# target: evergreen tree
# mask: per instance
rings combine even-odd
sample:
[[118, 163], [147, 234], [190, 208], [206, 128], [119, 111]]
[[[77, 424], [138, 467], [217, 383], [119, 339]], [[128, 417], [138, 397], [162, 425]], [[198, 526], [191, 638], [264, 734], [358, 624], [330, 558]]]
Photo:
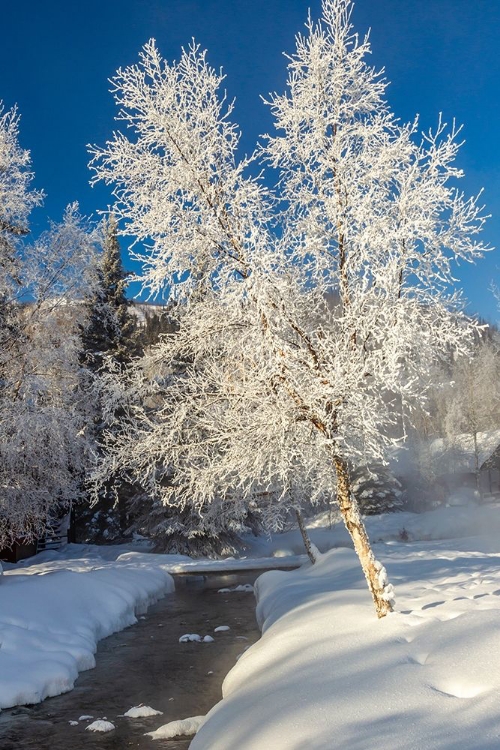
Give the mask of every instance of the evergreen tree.
[[134, 335], [135, 325], [129, 310], [130, 303], [125, 296], [125, 290], [127, 275], [123, 267], [117, 235], [117, 226], [116, 221], [112, 215], [104, 227], [103, 255], [98, 274], [98, 281], [87, 304], [88, 310], [88, 323], [82, 331], [82, 362], [95, 374], [106, 364], [106, 358], [110, 358], [112, 362], [124, 366], [129, 360], [135, 349]]
[[[82, 329], [81, 338], [82, 344], [81, 361], [84, 366], [83, 390], [94, 393], [94, 433], [96, 442], [99, 446], [104, 430], [119, 430], [119, 420], [111, 427], [105, 418], [101, 382], [102, 373], [111, 371], [123, 374], [128, 363], [137, 350], [135, 339], [135, 321], [129, 310], [130, 303], [125, 296], [127, 274], [123, 267], [117, 233], [117, 222], [111, 215], [104, 225], [103, 254], [99, 265], [97, 281], [87, 301], [87, 323]], [[106, 540], [111, 541], [123, 535], [128, 526], [127, 501], [128, 493], [122, 483], [112, 477], [101, 489], [97, 499], [91, 507], [81, 507], [77, 514], [77, 535], [79, 540], [92, 542]]]
[[404, 497], [402, 485], [386, 465], [373, 464], [368, 466], [361, 466], [352, 471], [352, 491], [358, 502], [360, 510], [363, 515], [372, 515], [402, 510], [404, 506]]

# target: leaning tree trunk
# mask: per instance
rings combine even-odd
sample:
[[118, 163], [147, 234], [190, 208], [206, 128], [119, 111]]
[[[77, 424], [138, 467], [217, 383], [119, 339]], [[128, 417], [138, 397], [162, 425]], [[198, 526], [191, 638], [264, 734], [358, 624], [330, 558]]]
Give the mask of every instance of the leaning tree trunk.
[[334, 461], [337, 478], [337, 493], [339, 508], [346, 527], [351, 537], [362, 568], [375, 604], [377, 615], [380, 618], [393, 611], [392, 604], [392, 587], [387, 582], [385, 571], [383, 567], [375, 558], [362, 520], [357, 501], [351, 493], [349, 472], [346, 462], [336, 455]]
[[308, 556], [313, 565], [316, 561], [316, 557], [315, 557], [312, 545], [311, 540], [306, 529], [302, 515], [297, 508], [295, 511], [299, 528], [301, 533], [304, 545]]

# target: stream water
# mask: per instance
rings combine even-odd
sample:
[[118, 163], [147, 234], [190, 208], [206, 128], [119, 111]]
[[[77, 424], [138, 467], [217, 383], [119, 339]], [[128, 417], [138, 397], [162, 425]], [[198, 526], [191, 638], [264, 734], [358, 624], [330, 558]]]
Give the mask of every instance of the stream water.
[[[218, 589], [244, 583], [252, 583], [260, 572], [239, 573], [234, 575], [210, 574], [203, 576], [176, 576], [176, 593], [169, 594], [155, 605], [133, 626], [101, 641], [98, 646], [95, 669], [81, 673], [71, 692], [46, 700], [39, 704], [4, 710], [0, 715], [0, 750], [124, 750], [128, 748], [148, 748], [152, 750], [183, 750], [189, 747], [190, 739], [154, 740], [143, 735], [170, 721], [207, 713], [221, 697], [221, 685], [224, 677], [247, 646], [256, 641], [260, 635], [255, 620], [255, 600], [252, 593], [218, 593]], [[82, 721], [73, 727], [69, 722], [78, 720], [81, 715], [92, 715], [94, 719], [106, 717], [117, 728], [109, 733], [95, 733], [85, 729], [90, 721]], [[163, 716], [135, 719], [119, 716], [129, 709], [142, 703], [163, 712]], [[179, 637], [186, 633], [210, 634], [215, 639], [214, 643], [179, 643]], [[227, 624], [231, 630], [214, 634], [214, 628]]]

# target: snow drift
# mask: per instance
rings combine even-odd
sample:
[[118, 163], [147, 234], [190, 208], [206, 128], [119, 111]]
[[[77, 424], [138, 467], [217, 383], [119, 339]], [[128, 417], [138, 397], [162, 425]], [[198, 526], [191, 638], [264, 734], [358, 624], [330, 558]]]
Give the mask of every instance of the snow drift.
[[79, 672], [95, 667], [94, 653], [99, 640], [136, 622], [136, 615], [146, 611], [149, 605], [174, 588], [173, 579], [156, 560], [149, 561], [147, 555], [141, 555], [139, 560], [107, 562], [96, 557], [73, 560], [57, 560], [57, 555], [45, 554], [46, 561], [34, 565], [13, 567], [3, 573], [0, 588], [0, 708], [40, 702], [46, 698], [71, 690]]

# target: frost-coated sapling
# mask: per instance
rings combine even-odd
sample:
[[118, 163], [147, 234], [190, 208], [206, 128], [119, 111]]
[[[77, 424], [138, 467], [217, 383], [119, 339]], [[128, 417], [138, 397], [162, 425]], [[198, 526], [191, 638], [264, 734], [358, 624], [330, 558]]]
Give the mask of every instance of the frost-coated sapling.
[[[487, 248], [475, 239], [485, 220], [476, 198], [467, 199], [453, 184], [462, 172], [454, 166], [460, 130], [439, 120], [435, 130], [419, 135], [417, 121], [401, 125], [385, 103], [386, 80], [364, 60], [370, 51], [368, 37], [360, 38], [351, 30], [351, 0], [324, 0], [322, 21], [309, 21], [289, 61], [288, 92], [268, 98], [277, 129], [255, 156], [281, 173], [274, 196], [258, 180], [245, 175], [250, 160], [237, 161], [238, 130], [229, 120], [233, 108], [219, 92], [223, 77], [207, 65], [206, 56], [194, 43], [172, 66], [162, 60], [152, 41], [142, 50], [140, 64], [118, 71], [113, 87], [127, 133], [117, 133], [104, 149], [93, 148], [95, 177], [114, 185], [115, 215], [125, 223], [123, 231], [151, 243], [151, 251], [143, 260], [143, 285], [154, 293], [166, 285], [181, 302], [180, 328], [175, 337], [166, 337], [152, 353], [170, 379], [169, 394], [153, 419], [142, 409], [133, 409], [128, 438], [115, 446], [116, 464], [149, 483], [166, 504], [195, 507], [203, 518], [222, 513], [228, 505], [241, 511], [253, 506], [276, 520], [284, 506], [294, 510], [297, 498], [321, 499], [335, 496], [364, 571], [379, 617], [391, 611], [392, 589], [377, 567], [351, 486], [352, 467], [385, 462], [402, 415], [411, 416], [412, 403], [423, 399], [428, 368], [446, 350], [467, 351], [470, 325], [460, 311], [458, 295], [448, 293], [454, 260], [474, 261]], [[170, 488], [161, 483], [167, 470], [176, 478]], [[179, 360], [188, 363], [180, 379], [174, 376]]]

